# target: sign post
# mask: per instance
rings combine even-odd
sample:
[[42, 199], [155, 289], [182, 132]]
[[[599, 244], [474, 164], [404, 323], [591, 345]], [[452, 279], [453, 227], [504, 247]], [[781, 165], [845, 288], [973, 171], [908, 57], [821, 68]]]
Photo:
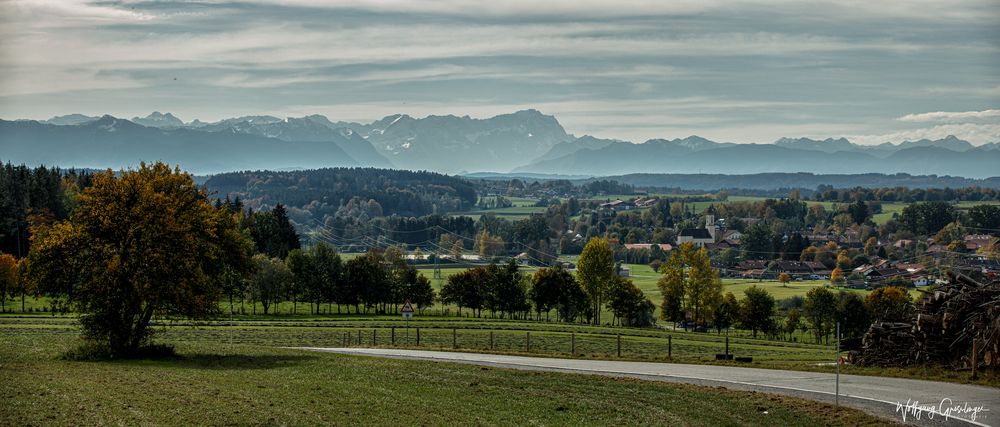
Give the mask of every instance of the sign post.
[[403, 306], [400, 310], [404, 319], [406, 323], [406, 335], [408, 340], [409, 325], [409, 321], [412, 317], [415, 310], [414, 309], [410, 301], [406, 300]]

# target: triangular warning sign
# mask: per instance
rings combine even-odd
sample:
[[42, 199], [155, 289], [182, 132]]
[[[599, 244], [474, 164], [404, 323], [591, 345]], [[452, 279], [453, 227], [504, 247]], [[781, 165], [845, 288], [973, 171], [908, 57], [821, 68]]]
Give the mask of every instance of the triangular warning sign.
[[401, 310], [402, 313], [412, 313], [415, 311], [412, 305], [409, 300], [406, 300]]

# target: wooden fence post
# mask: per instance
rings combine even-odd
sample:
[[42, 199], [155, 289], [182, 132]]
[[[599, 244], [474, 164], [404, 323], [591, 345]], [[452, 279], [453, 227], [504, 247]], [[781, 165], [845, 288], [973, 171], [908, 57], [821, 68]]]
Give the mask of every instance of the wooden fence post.
[[972, 369], [971, 380], [975, 381], [978, 379], [977, 364], [978, 366], [977, 353], [977, 341], [973, 338], [971, 359], [972, 365]]
[[493, 350], [494, 346], [494, 334], [492, 330], [490, 330], [489, 335], [489, 346], [490, 350]]
[[377, 342], [377, 337], [376, 332], [377, 334], [377, 329], [374, 329], [373, 327], [372, 340], [372, 346], [375, 347]]
[[672, 359], [672, 336], [670, 335], [668, 335], [668, 359]]
[[453, 328], [453, 348], [457, 349], [457, 328]]
[[416, 328], [416, 345], [419, 346], [420, 344], [420, 327]]
[[575, 355], [575, 333], [571, 333], [571, 355]]
[[621, 358], [621, 334], [617, 334], [617, 357]]
[[526, 332], [526, 352], [530, 352], [530, 332]]
[[394, 346], [395, 346], [395, 327], [392, 327], [391, 330], [391, 345]]

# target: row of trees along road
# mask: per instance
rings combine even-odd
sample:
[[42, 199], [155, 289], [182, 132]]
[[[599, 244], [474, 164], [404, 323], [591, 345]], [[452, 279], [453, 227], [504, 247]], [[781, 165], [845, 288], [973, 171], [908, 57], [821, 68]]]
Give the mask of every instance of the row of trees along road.
[[[559, 321], [574, 322], [583, 320], [597, 324], [601, 308], [607, 308], [615, 316], [611, 323], [627, 326], [649, 326], [655, 323], [654, 313], [655, 307], [631, 281], [620, 277], [615, 273], [613, 261], [610, 266], [611, 275], [602, 269], [600, 280], [596, 280], [579, 270], [576, 276], [561, 267], [541, 268], [529, 277], [520, 272], [518, 266], [513, 260], [504, 265], [493, 264], [473, 268], [450, 276], [441, 291], [441, 302], [458, 306], [460, 316], [463, 309], [468, 309], [472, 316], [480, 317], [486, 309], [491, 317], [526, 318], [533, 307], [539, 320], [544, 312], [546, 320], [554, 309]], [[595, 238], [588, 246], [593, 250], [588, 255], [604, 257], [608, 255], [597, 252], [607, 248], [607, 242]], [[589, 280], [597, 286], [588, 290], [584, 284]]]

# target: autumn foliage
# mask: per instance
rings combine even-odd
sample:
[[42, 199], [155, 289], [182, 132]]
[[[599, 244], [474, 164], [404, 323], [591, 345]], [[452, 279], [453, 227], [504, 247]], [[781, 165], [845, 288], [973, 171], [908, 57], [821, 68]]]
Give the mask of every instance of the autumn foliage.
[[93, 185], [85, 190], [69, 219], [42, 229], [32, 237], [32, 247], [28, 258], [27, 277], [42, 292], [58, 300], [68, 302], [79, 312], [85, 338], [106, 344], [112, 356], [121, 356], [136, 352], [150, 337], [150, 321], [154, 314], [202, 317], [218, 310], [221, 278], [225, 267], [244, 273], [250, 268], [251, 243], [238, 229], [236, 219], [230, 211], [213, 207], [204, 190], [198, 188], [190, 175], [160, 162], [115, 174], [109, 170], [94, 176]]

